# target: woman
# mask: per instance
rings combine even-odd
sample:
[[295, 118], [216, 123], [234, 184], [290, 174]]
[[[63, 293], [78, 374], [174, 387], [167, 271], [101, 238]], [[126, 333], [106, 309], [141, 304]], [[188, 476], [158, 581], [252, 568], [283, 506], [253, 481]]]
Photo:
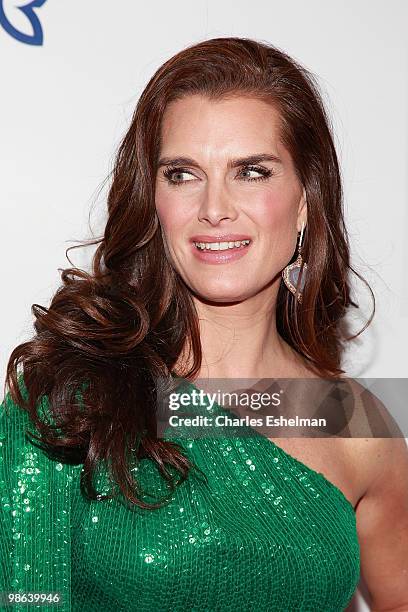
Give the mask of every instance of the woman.
[[[276, 442], [263, 436], [221, 438], [209, 436], [186, 441], [173, 435], [157, 437], [158, 380], [182, 377], [181, 390], [192, 394], [196, 378], [254, 378], [337, 379], [345, 372], [339, 367], [345, 338], [340, 324], [349, 306], [358, 306], [350, 299], [348, 242], [342, 214], [342, 190], [337, 159], [327, 117], [311, 74], [273, 46], [246, 39], [221, 37], [185, 49], [161, 66], [143, 91], [129, 129], [119, 149], [108, 198], [109, 217], [94, 258], [92, 274], [72, 268], [62, 272], [63, 284], [47, 309], [34, 304], [36, 337], [13, 350], [7, 369], [8, 393], [2, 417], [3, 461], [2, 580], [8, 592], [46, 593], [50, 608], [57, 597], [64, 610], [264, 610], [341, 611], [347, 606], [358, 584], [361, 567], [373, 599], [373, 610], [408, 610], [408, 459], [405, 441], [382, 438], [283, 439]], [[32, 423], [37, 429], [37, 448], [23, 434]]]

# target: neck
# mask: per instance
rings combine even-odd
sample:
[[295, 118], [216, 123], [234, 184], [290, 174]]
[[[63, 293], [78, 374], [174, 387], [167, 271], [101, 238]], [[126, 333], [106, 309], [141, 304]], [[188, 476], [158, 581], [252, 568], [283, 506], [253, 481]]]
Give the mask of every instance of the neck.
[[229, 378], [287, 378], [308, 376], [304, 359], [281, 338], [276, 329], [276, 300], [255, 297], [236, 303], [226, 303], [204, 302], [194, 297], [200, 325], [200, 335], [203, 359], [201, 368], [197, 378]]

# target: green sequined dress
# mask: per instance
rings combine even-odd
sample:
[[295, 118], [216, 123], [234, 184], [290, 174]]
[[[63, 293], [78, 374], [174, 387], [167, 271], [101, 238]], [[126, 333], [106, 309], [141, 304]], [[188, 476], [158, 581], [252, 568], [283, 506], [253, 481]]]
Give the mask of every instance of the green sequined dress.
[[[116, 499], [105, 501], [87, 501], [80, 492], [79, 479], [81, 467], [54, 462], [24, 437], [25, 428], [30, 428], [29, 416], [7, 397], [1, 406], [0, 429], [0, 482], [1, 510], [0, 533], [0, 592], [59, 593], [60, 603], [38, 605], [19, 603], [4, 610], [48, 610], [92, 612], [102, 610], [149, 612], [226, 612], [239, 610], [243, 612], [342, 612], [356, 591], [360, 575], [360, 553], [354, 509], [341, 491], [321, 474], [309, 468], [259, 433], [249, 436], [219, 436], [177, 439], [184, 452], [206, 476], [205, 481], [195, 469], [174, 492], [170, 503], [156, 510], [130, 509]], [[168, 494], [168, 488], [151, 459], [140, 459], [137, 471], [143, 490], [158, 497]], [[227, 412], [220, 406], [214, 405], [214, 414]], [[145, 501], [151, 503], [155, 500], [146, 494]], [[197, 389], [186, 381], [186, 389]], [[174, 432], [165, 437], [174, 440]]]

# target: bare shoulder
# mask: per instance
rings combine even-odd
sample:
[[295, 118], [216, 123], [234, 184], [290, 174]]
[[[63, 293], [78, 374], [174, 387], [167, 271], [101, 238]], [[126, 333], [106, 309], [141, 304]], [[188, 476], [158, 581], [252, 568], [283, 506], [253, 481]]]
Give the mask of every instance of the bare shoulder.
[[357, 438], [353, 439], [342, 439], [343, 452], [354, 478], [355, 489], [356, 509], [361, 500], [370, 493], [395, 481], [398, 471], [408, 473], [408, 447], [405, 438]]
[[387, 408], [379, 398], [355, 379], [347, 379], [354, 397], [353, 412], [349, 421], [348, 434], [342, 437], [342, 446], [344, 450], [344, 454], [354, 472], [356, 484], [361, 498], [386, 478], [389, 470], [396, 469], [399, 464], [404, 470], [408, 460], [408, 447], [402, 432]]

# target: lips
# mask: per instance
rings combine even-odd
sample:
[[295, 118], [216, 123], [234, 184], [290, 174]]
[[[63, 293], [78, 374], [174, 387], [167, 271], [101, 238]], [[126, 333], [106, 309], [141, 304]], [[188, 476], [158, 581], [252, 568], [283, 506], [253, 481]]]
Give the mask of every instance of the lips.
[[[191, 242], [191, 251], [193, 256], [202, 263], [207, 264], [219, 265], [233, 263], [244, 257], [248, 252], [252, 244], [252, 240], [248, 238], [235, 238], [242, 235], [234, 234], [228, 234], [224, 240], [215, 240], [213, 236], [211, 237], [205, 236], [203, 241], [200, 236], [195, 237]], [[219, 250], [199, 249], [197, 247], [194, 243], [203, 242], [224, 242], [228, 244], [229, 241], [241, 243], [241, 246]]]
[[190, 240], [190, 242], [203, 242], [207, 243], [218, 242], [224, 242], [246, 240], [252, 240], [249, 235], [241, 234], [227, 234], [207, 235], [194, 235]]

